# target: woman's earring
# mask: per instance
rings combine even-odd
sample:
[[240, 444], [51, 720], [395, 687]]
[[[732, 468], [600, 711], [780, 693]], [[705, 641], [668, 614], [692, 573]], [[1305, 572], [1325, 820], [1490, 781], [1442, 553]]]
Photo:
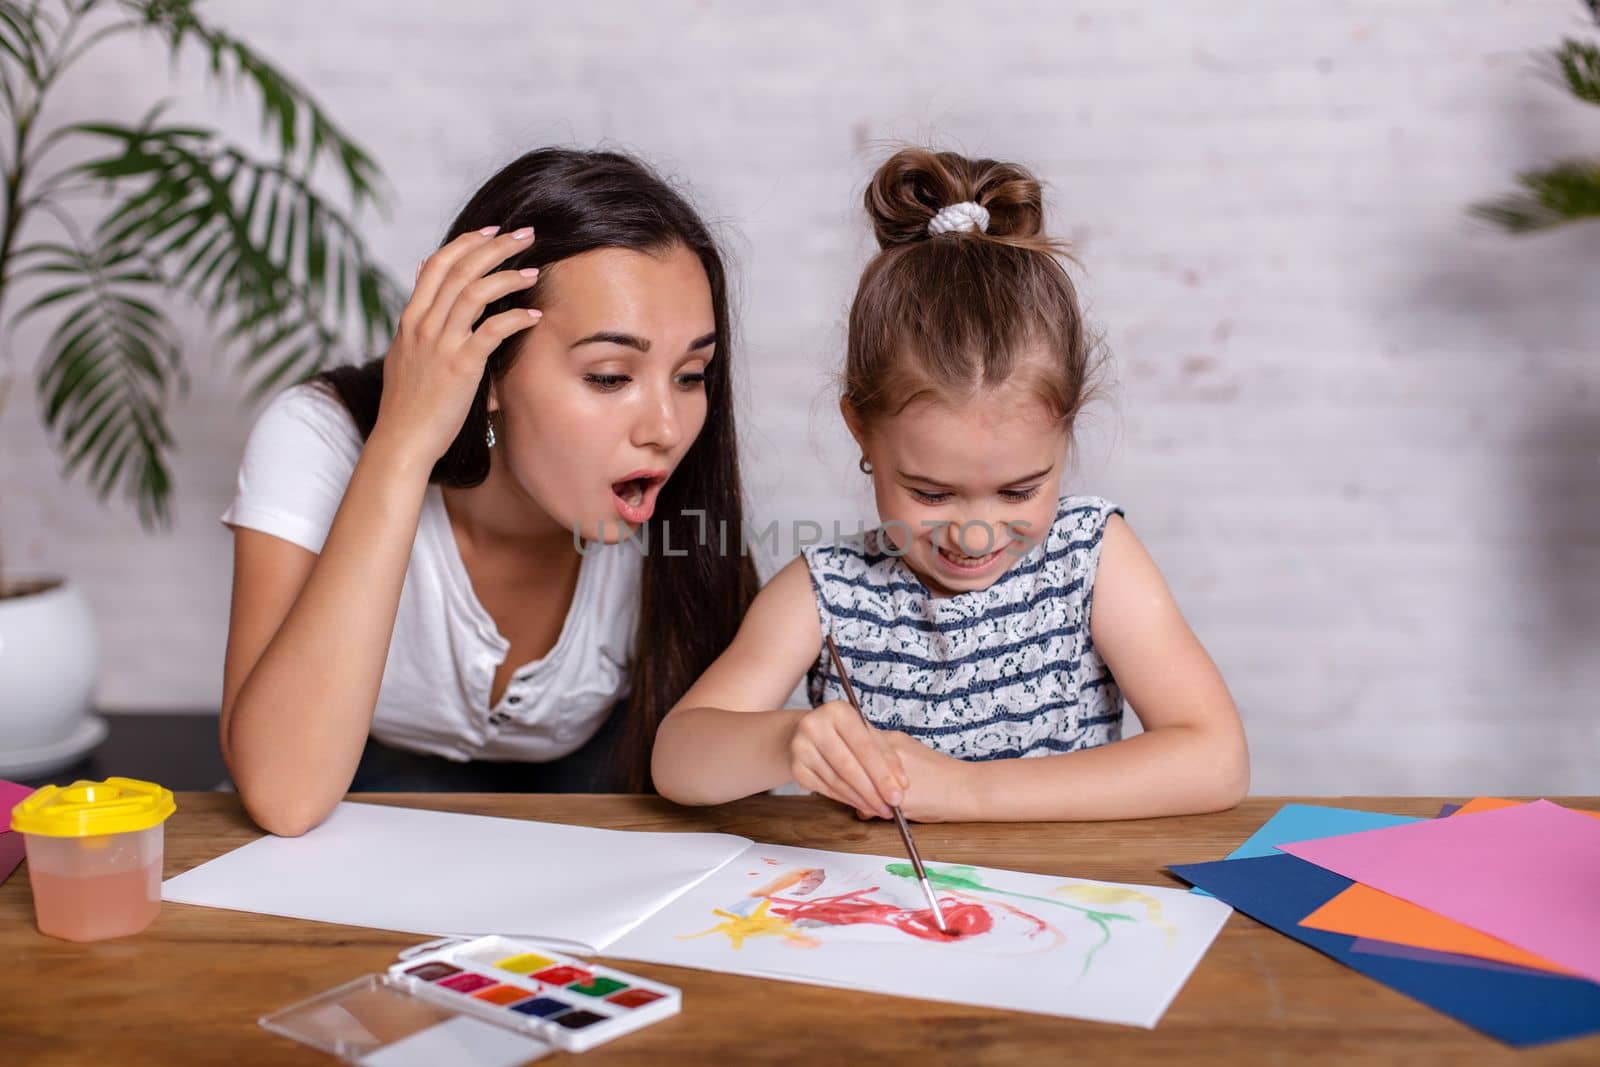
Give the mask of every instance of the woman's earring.
[[870, 475], [873, 471], [872, 465], [863, 454], [859, 461], [858, 466], [861, 473]]
[[485, 439], [486, 447], [491, 449], [495, 446], [497, 439], [495, 430], [491, 419], [486, 419], [486, 428]]

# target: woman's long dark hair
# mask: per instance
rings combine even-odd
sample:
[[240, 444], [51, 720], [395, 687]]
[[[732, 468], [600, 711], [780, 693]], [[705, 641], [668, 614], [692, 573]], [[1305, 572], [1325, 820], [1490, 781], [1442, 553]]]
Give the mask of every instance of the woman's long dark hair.
[[[527, 250], [504, 263], [501, 270], [546, 266], [590, 250], [613, 247], [655, 254], [682, 245], [699, 258], [711, 288], [718, 352], [706, 369], [707, 416], [702, 431], [660, 493], [645, 545], [663, 545], [663, 527], [676, 524], [675, 543], [692, 543], [689, 529], [743, 530], [742, 493], [737, 453], [732, 382], [733, 361], [726, 275], [719, 250], [702, 220], [686, 201], [640, 162], [619, 153], [548, 148], [526, 153], [488, 180], [453, 221], [444, 241], [487, 226], [534, 227], [537, 238]], [[707, 543], [681, 556], [648, 551], [643, 562], [641, 603], [618, 777], [632, 791], [649, 791], [650, 752], [660, 719], [732, 640], [757, 587], [756, 573], [748, 555], [716, 552]], [[521, 336], [512, 336], [489, 357], [483, 379], [462, 429], [431, 471], [430, 482], [465, 489], [481, 484], [489, 473], [490, 457], [486, 442], [488, 384], [504, 375], [516, 356]], [[376, 423], [382, 388], [382, 359], [328, 370], [314, 378], [334, 392], [351, 413], [364, 439]], [[489, 305], [484, 318], [516, 306], [537, 306], [540, 285]], [[683, 519], [684, 509], [704, 509], [706, 527]]]

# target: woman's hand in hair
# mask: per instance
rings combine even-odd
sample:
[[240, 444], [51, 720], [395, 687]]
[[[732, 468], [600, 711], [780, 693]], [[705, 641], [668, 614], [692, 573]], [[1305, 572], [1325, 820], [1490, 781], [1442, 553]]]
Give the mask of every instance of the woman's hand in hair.
[[430, 468], [443, 455], [462, 428], [481, 383], [487, 358], [506, 338], [539, 322], [540, 311], [519, 307], [494, 315], [473, 327], [489, 304], [536, 283], [537, 269], [489, 271], [528, 248], [534, 236], [530, 227], [502, 235], [491, 228], [459, 235], [420, 263], [415, 289], [401, 315], [397, 334], [384, 358], [382, 395], [372, 439], [383, 438], [392, 448]]

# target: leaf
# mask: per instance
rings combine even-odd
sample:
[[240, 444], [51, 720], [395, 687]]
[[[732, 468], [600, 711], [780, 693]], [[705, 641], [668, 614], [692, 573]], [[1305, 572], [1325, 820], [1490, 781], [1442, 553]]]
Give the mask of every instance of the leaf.
[[207, 54], [209, 76], [224, 87], [239, 83], [251, 86], [259, 97], [263, 132], [277, 143], [281, 162], [300, 175], [310, 175], [318, 161], [331, 149], [346, 182], [353, 208], [376, 200], [377, 167], [368, 155], [335, 125], [310, 94], [243, 41], [201, 20], [186, 0], [120, 0], [123, 8], [163, 37], [174, 60], [192, 45]]
[[165, 315], [137, 294], [142, 288], [160, 289], [161, 278], [127, 266], [137, 260], [137, 250], [122, 248], [77, 249], [59, 246], [35, 246], [36, 267], [60, 274], [76, 273], [78, 285], [58, 287], [73, 294], [26, 310], [26, 315], [65, 303], [60, 320], [45, 341], [37, 383], [48, 429], [54, 433], [71, 472], [88, 465], [87, 477], [102, 499], [118, 489], [135, 500], [146, 525], [166, 522], [170, 481], [167, 464], [172, 442], [162, 410], [179, 356], [175, 333]]
[[0, 50], [8, 54], [18, 62], [31, 81], [37, 81], [41, 73], [39, 59], [44, 47], [35, 13], [10, 0], [3, 0], [0, 4]]
[[[225, 338], [243, 343], [242, 359], [256, 390], [294, 369], [311, 371], [340, 353], [340, 338], [353, 331], [365, 347], [391, 334], [401, 301], [401, 291], [371, 263], [353, 223], [281, 164], [260, 161], [202, 131], [145, 123], [133, 128], [103, 122], [84, 132], [114, 149], [84, 165], [99, 172], [121, 169], [117, 161], [134, 157], [144, 168], [119, 178], [125, 197], [107, 216], [109, 226], [99, 237], [103, 244], [142, 248], [161, 264], [172, 284], [192, 297], [222, 327]], [[256, 328], [287, 315], [304, 323], [307, 330], [296, 336]]]
[[18, 311], [16, 315], [19, 322], [35, 313], [61, 301], [77, 295], [82, 291], [78, 285], [69, 285], [50, 290], [36, 298]]
[[[67, 471], [71, 473], [76, 471], [86, 459], [97, 454], [96, 450], [104, 443], [108, 446], [120, 441], [125, 425], [114, 403], [119, 391], [113, 387], [101, 389], [95, 396], [92, 403], [86, 405], [80, 419], [84, 425], [92, 427], [80, 439], [70, 452], [67, 459]], [[101, 415], [101, 411], [109, 402], [112, 406]], [[113, 431], [108, 438], [107, 431]]]
[[[169, 120], [164, 100], [131, 125], [105, 120], [56, 126], [50, 144], [67, 134], [89, 150], [45, 184], [52, 193], [84, 181], [106, 189], [106, 209], [90, 238], [68, 244], [37, 241], [11, 251], [5, 283], [31, 279], [28, 301], [12, 318], [51, 320], [36, 376], [40, 408], [69, 470], [81, 474], [103, 498], [114, 491], [134, 496], [144, 522], [166, 521], [171, 439], [163, 414], [169, 399], [188, 379], [163, 297], [193, 298], [240, 358], [240, 368], [255, 391], [350, 353], [348, 346], [388, 340], [400, 308], [402, 292], [373, 262], [349, 215], [377, 200], [378, 168], [371, 158], [335, 125], [310, 94], [248, 45], [203, 21], [193, 0], [0, 0], [0, 58], [8, 74], [41, 71], [52, 41], [89, 9], [120, 11], [122, 19], [104, 31], [139, 26], [161, 41], [172, 59], [199, 51], [216, 85], [254, 92], [271, 145], [264, 160], [253, 158], [205, 126]], [[313, 190], [308, 177], [320, 159], [342, 176], [349, 193], [335, 204]], [[80, 45], [96, 44], [103, 34], [91, 33]]]
[[1550, 72], [1551, 78], [1566, 88], [1580, 100], [1593, 105], [1600, 105], [1600, 46], [1566, 37], [1559, 47], [1552, 52], [1553, 68]]
[[197, 294], [207, 294], [214, 306], [221, 303], [225, 295], [221, 292], [211, 293], [209, 287], [219, 271], [226, 273], [232, 251], [228, 245], [226, 232], [219, 228], [214, 230], [207, 241], [195, 254], [191, 262], [195, 264], [190, 285], [191, 292]]
[[1470, 214], [1514, 233], [1536, 232], [1571, 222], [1600, 217], [1600, 162], [1575, 160], [1518, 175], [1518, 183], [1527, 191], [1476, 204], [1470, 210]]
[[305, 210], [306, 218], [306, 241], [305, 278], [309, 289], [320, 295], [326, 295], [329, 232], [319, 220], [317, 201], [307, 201]]
[[252, 396], [257, 397], [263, 396], [270, 392], [294, 370], [303, 363], [320, 364], [321, 360], [314, 360], [310, 358], [313, 354], [312, 346], [306, 345], [294, 348], [279, 357], [278, 361], [269, 368], [267, 372], [259, 377], [252, 389]]

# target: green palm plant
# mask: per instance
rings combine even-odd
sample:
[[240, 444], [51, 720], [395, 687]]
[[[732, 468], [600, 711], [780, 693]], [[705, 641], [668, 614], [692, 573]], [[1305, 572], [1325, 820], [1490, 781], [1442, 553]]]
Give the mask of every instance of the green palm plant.
[[[351, 220], [364, 206], [380, 207], [377, 166], [304, 90], [243, 42], [204, 21], [191, 0], [0, 0], [0, 139], [0, 196], [0, 319], [9, 342], [0, 346], [0, 409], [22, 370], [10, 339], [16, 324], [39, 316], [51, 322], [35, 371], [39, 411], [68, 473], [85, 478], [103, 500], [118, 490], [132, 501], [145, 528], [169, 524], [173, 442], [166, 415], [171, 399], [186, 386], [183, 352], [168, 311], [183, 303], [203, 310], [255, 396], [348, 354], [347, 343], [368, 351], [390, 336], [403, 294], [374, 262]], [[259, 159], [209, 128], [166, 121], [167, 102], [154, 102], [141, 122], [46, 123], [43, 108], [62, 75], [109, 38], [141, 33], [172, 58], [198, 53], [213, 84], [242, 88], [259, 101], [264, 150]], [[340, 203], [319, 194], [311, 179], [330, 172]], [[25, 283], [27, 303], [12, 312], [6, 302]]]
[[[1600, 218], [1600, 158], [1575, 158], [1516, 175], [1522, 190], [1471, 206], [1470, 214], [1514, 233], [1538, 232], [1576, 221]], [[1565, 37], [1560, 45], [1546, 55], [1546, 73], [1581, 102], [1600, 107], [1600, 44]], [[1600, 27], [1600, 0], [1583, 0], [1593, 21]]]

